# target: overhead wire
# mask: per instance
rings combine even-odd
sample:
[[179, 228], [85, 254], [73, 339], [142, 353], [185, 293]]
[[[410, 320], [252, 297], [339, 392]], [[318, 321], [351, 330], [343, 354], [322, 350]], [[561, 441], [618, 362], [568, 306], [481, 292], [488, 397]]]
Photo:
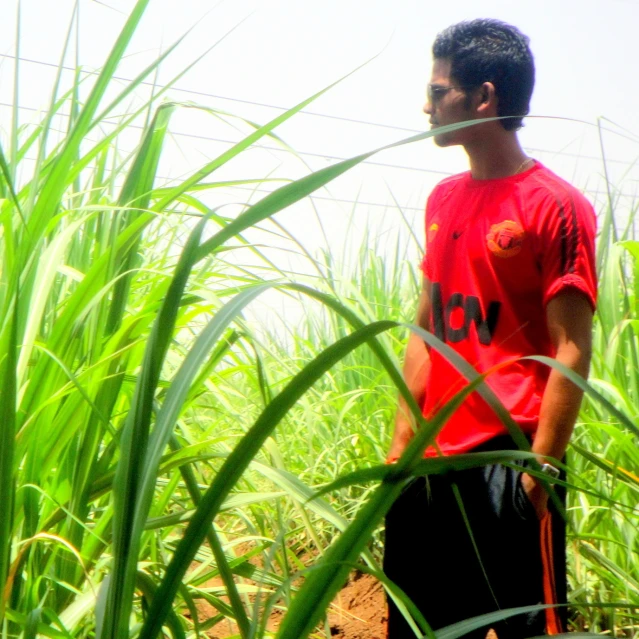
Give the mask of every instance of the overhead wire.
[[[347, 157], [315, 152], [272, 146], [256, 144], [252, 148], [274, 151], [285, 152], [305, 157], [314, 157], [328, 160], [341, 161], [348, 159]], [[362, 164], [398, 169], [445, 175], [451, 175], [450, 172], [434, 169], [369, 160], [365, 160]], [[601, 162], [601, 158], [596, 156], [589, 156], [575, 153], [530, 147], [523, 147], [527, 153], [544, 153], [569, 157], [581, 160]], [[175, 137], [182, 137], [226, 144], [235, 144], [234, 140], [180, 131], [171, 131], [171, 135]], [[630, 161], [611, 159], [606, 159], [607, 163], [620, 164], [626, 166], [631, 165], [635, 161]], [[18, 109], [37, 113], [40, 109], [23, 105], [18, 105]], [[129, 123], [128, 128], [143, 130], [143, 126]], [[0, 101], [0, 107], [13, 108], [12, 104]], [[101, 125], [112, 126], [118, 126], [115, 122], [104, 121]], [[56, 115], [67, 118], [69, 114], [62, 112]]]
[[[267, 103], [209, 93], [193, 89], [177, 87], [171, 87], [172, 91], [187, 93], [204, 97], [220, 99], [255, 106], [283, 111], [289, 110], [289, 107], [285, 107]], [[300, 113], [315, 117], [319, 117], [364, 125], [401, 131], [414, 134], [421, 132], [415, 129], [346, 117], [306, 110], [304, 110]], [[20, 60], [23, 62], [55, 68], [56, 69], [61, 68], [64, 70], [75, 73], [76, 69], [74, 67], [66, 66], [34, 59], [21, 57]], [[166, 87], [147, 81], [140, 81], [140, 85], [156, 89], [161, 89]], [[114, 75], [112, 79], [124, 82], [130, 83], [133, 79]], [[0, 53], [0, 58], [6, 58], [15, 59], [14, 55], [6, 53]], [[89, 75], [97, 75], [98, 71], [93, 71], [82, 69], [80, 70]]]
[[[333, 120], [413, 134], [422, 132], [416, 129], [317, 112], [304, 110], [299, 115], [324, 118]], [[186, 88], [172, 87], [172, 91], [266, 108], [283, 111], [288, 108], [277, 105], [214, 94]], [[285, 152], [302, 157], [310, 157], [340, 162], [349, 158], [324, 153], [294, 150], [285, 147], [257, 144], [250, 148], [280, 152]], [[413, 171], [449, 176], [451, 172], [434, 169], [369, 160], [364, 160], [362, 164], [394, 169]], [[570, 157], [580, 160], [601, 161], [600, 157], [584, 155], [563, 150], [554, 150], [531, 147], [524, 147], [527, 153], [542, 153]], [[171, 136], [195, 139], [223, 144], [236, 144], [235, 140], [178, 131], [171, 131]], [[367, 202], [342, 198], [335, 198], [312, 195], [312, 199], [338, 202], [344, 204], [370, 206], [387, 208], [392, 205], [375, 202]], [[44, 61], [20, 57], [21, 62], [29, 63], [58, 69], [60, 65]], [[615, 159], [606, 159], [608, 163], [628, 165], [634, 162]], [[585, 188], [586, 192], [593, 196], [601, 195], [604, 191]], [[36, 112], [40, 109], [18, 104], [18, 109]], [[142, 81], [141, 85], [157, 89], [162, 87], [151, 82]], [[114, 75], [115, 81], [130, 82], [129, 78]], [[423, 211], [422, 207], [413, 207], [407, 206], [402, 209], [413, 211]], [[16, 59], [12, 54], [0, 53], [0, 58]], [[0, 101], [0, 107], [14, 108], [13, 104]], [[143, 126], [129, 123], [128, 128], [143, 130]], [[632, 194], [621, 192], [616, 196], [633, 198]], [[73, 67], [62, 66], [65, 71], [76, 72]], [[103, 125], [117, 126], [117, 123], [105, 121]], [[259, 192], [268, 193], [269, 189], [251, 189]], [[60, 112], [59, 117], [69, 117], [68, 113]], [[82, 70], [88, 74], [95, 74], [95, 71]], [[162, 179], [170, 180], [159, 176]]]
[[[312, 111], [304, 109], [297, 115], [305, 115], [373, 127], [387, 129], [412, 134], [422, 133], [422, 130], [383, 123]], [[210, 93], [198, 90], [173, 86], [171, 90], [177, 92], [195, 95], [281, 111], [288, 111], [289, 107]], [[562, 150], [543, 149], [526, 146], [525, 151], [529, 153], [544, 153], [600, 162], [602, 158], [597, 156], [583, 155]], [[59, 64], [24, 57], [20, 57], [21, 62], [50, 67], [56, 69], [60, 68]], [[212, 138], [181, 132], [172, 132], [172, 134], [181, 136], [219, 141]], [[166, 86], [143, 80], [140, 85], [155, 89], [162, 89]], [[606, 158], [606, 162], [627, 165], [632, 164], [633, 161]], [[120, 76], [113, 76], [114, 80], [130, 83], [132, 79]], [[0, 53], [0, 58], [6, 58], [15, 60], [15, 56], [8, 53]], [[63, 70], [75, 73], [76, 68], [62, 65]], [[97, 75], [97, 71], [82, 69], [80, 70], [89, 75]], [[425, 170], [417, 167], [397, 167], [412, 170]], [[315, 154], [330, 159], [346, 159], [327, 156], [321, 154]], [[0, 103], [1, 106], [14, 106], [4, 103]], [[311, 153], [300, 153], [300, 155], [314, 155]], [[24, 109], [30, 108], [20, 106]]]
[[[300, 151], [283, 147], [256, 144], [249, 148], [266, 150], [284, 152], [305, 157], [313, 157], [327, 160], [342, 161], [346, 160], [350, 158], [322, 153], [306, 151]], [[452, 173], [444, 171], [422, 167], [381, 162], [373, 160], [365, 160], [361, 164], [371, 165], [404, 170], [409, 170], [428, 173], [438, 174], [447, 176]], [[235, 144], [237, 141], [228, 139], [176, 131], [171, 131], [171, 135], [177, 137], [183, 137], [227, 144]], [[40, 111], [36, 107], [18, 106], [19, 109], [31, 111]], [[145, 129], [142, 125], [130, 124], [126, 127], [141, 130]], [[103, 122], [102, 124], [108, 126], [117, 126], [116, 122]], [[14, 106], [4, 102], [0, 102], [0, 107], [10, 107]], [[68, 114], [60, 113], [59, 117], [68, 117]]]
[[[310, 194], [307, 199], [356, 205], [371, 206], [385, 208], [395, 208], [398, 206], [394, 203], [388, 203], [372, 202], [343, 198], [316, 195]], [[272, 190], [256, 187], [252, 187], [237, 185], [227, 187], [236, 190], [241, 190], [269, 194], [273, 192]], [[594, 196], [601, 195], [608, 196], [607, 191], [600, 189], [591, 189], [585, 188], [584, 192]], [[424, 212], [424, 206], [401, 206], [401, 210], [415, 211]], [[617, 197], [625, 197], [635, 199], [637, 194], [622, 192], [613, 194]], [[163, 179], [168, 181], [176, 179], [158, 175], [158, 179]]]

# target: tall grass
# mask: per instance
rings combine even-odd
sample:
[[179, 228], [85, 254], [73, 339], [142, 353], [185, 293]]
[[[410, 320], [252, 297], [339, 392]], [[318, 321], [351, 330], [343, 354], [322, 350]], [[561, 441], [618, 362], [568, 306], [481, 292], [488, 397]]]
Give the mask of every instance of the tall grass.
[[[264, 125], [252, 127], [246, 137], [181, 181], [163, 185], [157, 174], [177, 103], [160, 103], [157, 93], [131, 115], [121, 110], [124, 102], [180, 42], [115, 94], [112, 79], [149, 1], [138, 0], [101, 72], [64, 90], [58, 77], [45, 119], [33, 128], [18, 129], [14, 117], [8, 150], [0, 146], [1, 273], [0, 278], [0, 498], [5, 510], [0, 522], [0, 615], [5, 636], [118, 638], [131, 635], [151, 639], [166, 631], [174, 637], [201, 636], [215, 621], [233, 619], [242, 638], [267, 636], [266, 621], [273, 606], [286, 608], [277, 636], [298, 639], [316, 632], [325, 610], [351, 568], [362, 560], [379, 579], [378, 546], [368, 545], [392, 500], [410, 475], [441, 471], [443, 466], [486, 463], [487, 458], [422, 461], [422, 451], [463, 396], [458, 396], [428, 424], [411, 403], [421, 430], [399, 465], [380, 467], [397, 391], [408, 394], [398, 369], [403, 337], [417, 286], [416, 270], [398, 249], [392, 262], [364, 250], [351, 282], [330, 254], [314, 259], [314, 283], [272, 270], [269, 260], [243, 234], [371, 156], [376, 150], [284, 184], [231, 219], [210, 207], [216, 189], [228, 182], [211, 182], [209, 177], [318, 97], [321, 92]], [[602, 265], [602, 307], [597, 326], [593, 386], [631, 418], [625, 426], [597, 401], [587, 402], [573, 450], [574, 482], [583, 487], [573, 499], [575, 563], [572, 569], [576, 602], [637, 602], [636, 494], [638, 469], [634, 425], [636, 391], [635, 276], [627, 260], [639, 250], [632, 241], [618, 243], [608, 231]], [[251, 302], [273, 288], [307, 301], [310, 309], [284, 350], [278, 337], [250, 332], [243, 313]], [[632, 614], [585, 607], [581, 618], [588, 628], [633, 634]], [[442, 350], [465, 374], [492, 404], [502, 410], [473, 370], [431, 335], [422, 334], [432, 347]], [[140, 117], [147, 123], [132, 155], [121, 158], [118, 147]], [[262, 266], [254, 271], [226, 258], [235, 247], [248, 247]], [[53, 138], [52, 121], [67, 109], [69, 129], [60, 141]], [[318, 487], [332, 482], [336, 492], [312, 499]], [[118, 124], [104, 134], [99, 124], [119, 113]], [[429, 635], [428, 623], [413, 610], [416, 629]], [[202, 600], [215, 610], [205, 620], [198, 616]]]
[[[242, 636], [256, 634], [260, 610], [251, 619], [235, 574], [247, 574], [247, 559], [232, 557], [226, 533], [211, 524], [230, 504], [262, 501], [264, 497], [230, 495], [276, 426], [308, 388], [346, 354], [395, 324], [389, 321], [367, 325], [333, 296], [302, 286], [297, 290], [335, 308], [353, 328], [302, 366], [278, 393], [241, 418], [241, 436], [223, 431], [236, 416], [213, 420], [215, 432], [203, 439], [176, 427], [196, 406], [216, 369], [222, 377], [234, 368], [230, 348], [252, 349], [251, 339], [232, 328], [247, 304], [272, 285], [231, 266], [219, 257], [232, 239], [244, 243], [241, 233], [302, 198], [371, 155], [366, 154], [287, 184], [230, 220], [209, 209], [199, 195], [219, 185], [204, 180], [311, 102], [317, 95], [255, 130], [184, 180], [168, 186], [157, 184], [157, 172], [175, 103], [157, 104], [157, 95], [132, 114], [121, 114], [119, 124], [104, 136], [100, 125], [164, 59], [164, 54], [106, 104], [107, 89], [149, 1], [138, 0], [101, 73], [62, 92], [59, 75], [44, 122], [30, 130], [11, 130], [9, 153], [0, 150], [2, 226], [2, 272], [0, 277], [2, 417], [1, 488], [5, 511], [0, 528], [0, 615], [6, 634], [121, 637], [133, 631], [154, 638], [165, 624], [175, 637], [185, 635], [185, 617], [176, 613], [172, 604], [178, 593], [199, 634], [194, 592], [237, 622]], [[142, 116], [148, 123], [134, 153], [122, 163], [117, 153], [118, 136], [130, 135], [128, 125]], [[309, 488], [286, 473], [263, 468], [261, 472], [303, 501], [311, 495]], [[222, 578], [229, 603], [196, 587], [217, 574]], [[68, 132], [59, 142], [52, 138], [52, 120], [67, 107], [70, 114]], [[320, 501], [311, 508], [344, 528], [344, 519]], [[212, 553], [197, 576], [185, 577], [194, 559]], [[398, 380], [400, 375], [379, 345], [374, 347]], [[267, 571], [261, 581], [281, 584], [281, 573]], [[207, 290], [223, 277], [228, 280], [211, 295]], [[213, 397], [211, 410], [225, 402]]]
[[[602, 601], [607, 603], [623, 601], [635, 606], [639, 605], [639, 548], [638, 527], [639, 465], [637, 420], [639, 355], [637, 337], [637, 300], [639, 244], [634, 239], [635, 212], [631, 212], [628, 224], [615, 219], [615, 201], [612, 197], [603, 213], [598, 246], [599, 272], [599, 299], [593, 339], [594, 351], [590, 383], [630, 420], [631, 424], [621, 424], [598, 402], [586, 397], [570, 451], [574, 478], [582, 490], [571, 493], [571, 520], [574, 527], [570, 542], [572, 551], [571, 581], [574, 602]], [[609, 632], [616, 636], [638, 636], [639, 620], [636, 608], [581, 608], [582, 616], [578, 622], [596, 630]]]

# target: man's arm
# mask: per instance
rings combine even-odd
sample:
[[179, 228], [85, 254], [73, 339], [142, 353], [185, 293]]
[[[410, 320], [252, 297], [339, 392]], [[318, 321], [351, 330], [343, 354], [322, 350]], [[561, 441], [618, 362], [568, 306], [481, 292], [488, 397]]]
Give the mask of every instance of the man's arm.
[[[403, 371], [405, 381], [411, 393], [420, 407], [422, 406], [425, 398], [425, 387], [430, 368], [430, 359], [426, 345], [420, 337], [411, 332], [406, 349]], [[398, 459], [414, 435], [413, 420], [409, 409], [404, 399], [400, 396], [398, 409], [396, 414], [394, 432], [386, 463], [392, 463]], [[431, 282], [424, 276], [422, 290], [419, 299], [415, 323], [426, 330], [430, 329], [430, 308]]]
[[[548, 303], [546, 313], [548, 330], [556, 352], [555, 360], [587, 379], [591, 357], [593, 311], [587, 298], [577, 290], [568, 289], [559, 294]], [[534, 439], [532, 450], [539, 455], [561, 459], [565, 453], [580, 408], [583, 392], [553, 367], [550, 373], [541, 406], [538, 429]], [[540, 483], [530, 475], [524, 474], [522, 478], [522, 485], [540, 517], [546, 512], [548, 496]], [[539, 462], [544, 463], [543, 457], [539, 457]]]

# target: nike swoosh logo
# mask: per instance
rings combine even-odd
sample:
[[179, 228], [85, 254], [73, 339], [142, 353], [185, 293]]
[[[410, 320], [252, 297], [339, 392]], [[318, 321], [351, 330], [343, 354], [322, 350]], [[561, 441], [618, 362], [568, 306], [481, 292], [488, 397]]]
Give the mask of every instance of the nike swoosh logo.
[[452, 236], [454, 240], [458, 239], [463, 233], [463, 230], [459, 230], [453, 232]]

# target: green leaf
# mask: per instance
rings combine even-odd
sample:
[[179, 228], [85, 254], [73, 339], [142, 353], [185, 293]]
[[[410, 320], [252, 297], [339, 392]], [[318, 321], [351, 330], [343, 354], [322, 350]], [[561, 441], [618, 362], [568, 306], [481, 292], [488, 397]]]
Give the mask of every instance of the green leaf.
[[[134, 581], [137, 570], [138, 552], [142, 526], [138, 516], [140, 496], [139, 488], [146, 461], [149, 430], [155, 392], [164, 360], [173, 332], [181, 298], [194, 262], [194, 256], [206, 219], [202, 219], [194, 229], [181, 255], [174, 275], [148, 341], [143, 364], [121, 440], [121, 453], [115, 477], [113, 533], [114, 558], [106, 610], [102, 632], [98, 639], [117, 639], [128, 632], [128, 619], [131, 608]], [[136, 530], [136, 525], [140, 525], [139, 535]]]
[[226, 496], [235, 484], [269, 435], [299, 397], [323, 374], [350, 351], [381, 332], [398, 324], [387, 321], [367, 326], [340, 340], [325, 350], [292, 379], [282, 392], [266, 407], [258, 419], [229, 456], [216, 476], [203, 498], [177, 547], [161, 585], [149, 611], [149, 616], [141, 630], [140, 639], [154, 639], [160, 631], [178, 588], [181, 579], [206, 535], [207, 530]]
[[[0, 494], [0, 502], [3, 506], [3, 515], [0, 519], [0, 584], [6, 584], [9, 573], [13, 543], [13, 518], [15, 494], [15, 437], [17, 394], [17, 327], [18, 303], [15, 299], [13, 309], [0, 333]], [[8, 603], [5, 599], [5, 590], [3, 586], [0, 604], [0, 622], [4, 617], [5, 608]]]

